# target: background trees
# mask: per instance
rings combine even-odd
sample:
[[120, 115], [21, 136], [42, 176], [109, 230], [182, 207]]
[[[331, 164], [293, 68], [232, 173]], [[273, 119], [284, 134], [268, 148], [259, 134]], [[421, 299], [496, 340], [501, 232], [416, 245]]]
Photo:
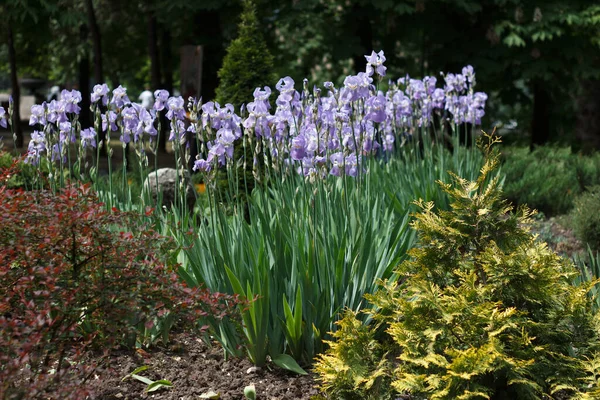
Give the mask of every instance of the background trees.
[[[276, 76], [290, 75], [299, 83], [305, 76], [316, 84], [328, 79], [340, 83], [346, 75], [364, 69], [364, 55], [374, 49], [385, 50], [392, 77], [434, 75], [441, 71], [456, 71], [467, 63], [473, 65], [478, 74], [479, 88], [491, 94], [489, 116], [484, 125], [515, 118], [520, 132], [528, 134], [532, 145], [552, 140], [573, 141], [578, 114], [586, 113], [577, 124], [580, 137], [600, 136], [599, 107], [593, 96], [599, 85], [600, 7], [589, 0], [551, 0], [543, 2], [531, 0], [302, 0], [254, 0], [260, 28], [275, 62]], [[16, 65], [17, 76], [42, 78], [64, 86], [91, 85], [101, 80], [126, 86], [133, 98], [145, 87], [175, 89], [179, 86], [179, 48], [185, 44], [202, 45], [204, 53], [202, 95], [205, 101], [214, 99], [219, 80], [218, 74], [229, 44], [235, 37], [242, 7], [239, 0], [191, 2], [183, 0], [157, 0], [122, 2], [115, 0], [24, 0], [16, 2], [0, 1], [0, 14], [6, 23], [0, 38], [0, 84], [9, 80], [10, 65]], [[10, 63], [9, 39], [11, 35], [16, 63]]]

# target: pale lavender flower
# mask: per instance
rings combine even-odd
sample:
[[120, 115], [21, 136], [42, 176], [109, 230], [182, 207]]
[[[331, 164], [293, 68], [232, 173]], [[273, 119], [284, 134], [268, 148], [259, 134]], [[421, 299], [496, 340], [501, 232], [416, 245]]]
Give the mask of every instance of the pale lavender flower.
[[55, 143], [52, 147], [51, 157], [51, 161], [59, 161], [63, 163], [66, 163], [67, 157], [66, 159], [66, 154], [63, 154], [64, 147], [64, 143], [62, 142], [57, 142], [59, 143]]
[[341, 176], [343, 171], [344, 171], [344, 154], [341, 152], [337, 152], [331, 155], [330, 154], [330, 159], [331, 165], [330, 174], [336, 176]]
[[67, 107], [65, 102], [61, 101], [53, 100], [47, 105], [47, 114], [46, 118], [48, 122], [59, 124], [57, 123], [68, 121], [68, 118], [66, 114]]
[[102, 122], [102, 130], [107, 131], [110, 127], [110, 131], [117, 131], [118, 129], [117, 124], [116, 126], [117, 114], [114, 112], [109, 110], [109, 111], [101, 116]]
[[179, 119], [175, 119], [177, 120], [172, 120], [170, 126], [171, 126], [170, 135], [168, 139], [170, 141], [174, 141], [175, 139], [180, 140], [184, 137], [186, 132], [185, 125], [183, 121]]
[[291, 148], [290, 155], [293, 160], [300, 161], [307, 156], [307, 142], [306, 138], [304, 134], [300, 134], [292, 139], [292, 143]]
[[167, 112], [166, 116], [169, 120], [173, 120], [174, 117], [179, 120], [183, 120], [185, 118], [184, 101], [180, 95], [176, 97], [170, 97], [167, 101], [168, 112]]
[[[154, 118], [150, 112], [146, 108], [140, 107], [138, 117], [138, 130], [142, 130], [146, 133], [152, 136], [157, 136], [157, 131], [154, 125]], [[190, 125], [193, 126], [195, 125]]]
[[65, 112], [70, 113], [79, 114], [81, 109], [78, 105], [82, 99], [81, 93], [77, 90], [73, 90], [69, 91], [65, 90], [61, 90], [61, 100], [65, 106]]
[[362, 98], [365, 98], [369, 96], [369, 90], [372, 79], [366, 73], [360, 72], [355, 76], [349, 76], [345, 78], [344, 83], [344, 87], [341, 92], [341, 97], [347, 102], [352, 102]]
[[96, 133], [93, 127], [91, 127], [81, 131], [80, 136], [81, 134], [81, 143], [82, 147], [86, 148], [87, 147], [91, 147], [95, 148], [96, 146]]
[[434, 108], [443, 109], [444, 107], [445, 95], [444, 90], [440, 88], [436, 88], [433, 93], [431, 97], [432, 103], [432, 107]]
[[45, 126], [46, 124], [45, 107], [45, 103], [41, 104], [43, 105], [32, 105], [31, 108], [31, 114], [29, 122], [30, 127], [31, 126], [38, 124]]
[[108, 103], [108, 95], [109, 89], [106, 83], [102, 84], [96, 84], [93, 88], [93, 90], [90, 97], [91, 99], [91, 103], [94, 104], [100, 100], [102, 105], [106, 106]]
[[210, 172], [212, 168], [212, 163], [211, 163], [206, 160], [202, 159], [197, 159], [199, 160], [194, 161], [193, 171]]
[[378, 95], [370, 97], [366, 102], [366, 112], [365, 119], [375, 122], [380, 123], [385, 121], [386, 117], [385, 110], [386, 100], [382, 93]]
[[295, 83], [291, 77], [287, 76], [288, 77], [281, 78], [276, 85], [276, 89], [280, 92], [278, 99], [278, 101], [289, 102], [294, 99], [295, 95], [299, 97], [294, 87]]
[[123, 106], [127, 104], [131, 104], [131, 103], [126, 93], [126, 88], [125, 88], [120, 85], [118, 86], [120, 87], [115, 88], [112, 93], [113, 95], [109, 103], [114, 105], [118, 108], [122, 108]]
[[30, 140], [28, 146], [28, 150], [25, 162], [34, 165], [38, 165], [42, 154], [46, 149], [45, 140], [45, 136], [44, 132], [38, 131], [36, 130], [32, 132]]
[[138, 117], [138, 113], [134, 107], [127, 107], [122, 110], [121, 114], [124, 128], [124, 129], [129, 131], [133, 131], [137, 128], [139, 121]]
[[389, 152], [390, 152], [394, 149], [394, 145], [395, 139], [394, 135], [390, 133], [387, 133], [384, 138], [383, 143], [383, 147], [384, 151]]
[[67, 121], [64, 121], [59, 123], [59, 141], [62, 142], [74, 142], [76, 141], [75, 134], [73, 131], [71, 122]]
[[383, 64], [386, 60], [382, 49], [378, 54], [372, 51], [371, 55], [364, 55], [367, 61], [366, 74], [371, 77], [375, 71], [378, 75], [382, 77], [386, 75], [386, 68]]
[[155, 102], [153, 108], [157, 111], [162, 111], [166, 106], [167, 102], [169, 98], [169, 92], [165, 90], [157, 90], [154, 92]]
[[462, 74], [465, 78], [469, 86], [469, 87], [473, 87], [475, 84], [475, 75], [473, 67], [470, 65], [468, 65], [462, 68]]
[[1, 106], [0, 107], [0, 127], [8, 128], [7, 127], [7, 118], [5, 109]]

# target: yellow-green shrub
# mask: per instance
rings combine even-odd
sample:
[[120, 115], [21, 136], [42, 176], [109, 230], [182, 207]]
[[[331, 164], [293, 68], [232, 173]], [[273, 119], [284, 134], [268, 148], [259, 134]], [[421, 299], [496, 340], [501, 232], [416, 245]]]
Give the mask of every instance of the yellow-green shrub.
[[[498, 157], [490, 148], [497, 140], [486, 135], [488, 142], [482, 146], [486, 153], [486, 161], [476, 182], [453, 176], [454, 184], [440, 184], [451, 199], [451, 210], [435, 212], [433, 203], [416, 202], [420, 209], [413, 224], [419, 235], [418, 245], [410, 253], [411, 258], [398, 267], [396, 280], [383, 282], [381, 290], [368, 298], [374, 307], [369, 311], [374, 323], [357, 329], [364, 336], [379, 334], [381, 346], [366, 346], [361, 357], [350, 357], [338, 350], [356, 341], [354, 332], [342, 329], [335, 334], [336, 343], [318, 359], [316, 368], [324, 388], [335, 396], [337, 389], [351, 382], [360, 383], [359, 376], [368, 376], [370, 368], [382, 381], [389, 379], [393, 392], [379, 397], [384, 400], [402, 394], [410, 394], [416, 399], [529, 399], [548, 398], [557, 393], [585, 397], [584, 391], [597, 390], [597, 381], [590, 373], [594, 353], [597, 349], [597, 321], [592, 312], [588, 293], [590, 286], [574, 286], [572, 282], [577, 273], [572, 264], [551, 251], [545, 244], [537, 242], [527, 227], [533, 213], [526, 206], [514, 210], [502, 197], [498, 178], [493, 176], [498, 164]], [[363, 392], [366, 398], [375, 394], [363, 385], [354, 384], [354, 393]], [[346, 314], [339, 326], [355, 326], [354, 315]], [[379, 363], [372, 360], [377, 356], [381, 357]]]

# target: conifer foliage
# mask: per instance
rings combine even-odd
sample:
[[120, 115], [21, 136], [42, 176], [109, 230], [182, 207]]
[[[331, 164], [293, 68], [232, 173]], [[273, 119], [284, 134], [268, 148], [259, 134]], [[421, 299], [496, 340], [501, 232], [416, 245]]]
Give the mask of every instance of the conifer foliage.
[[216, 91], [216, 99], [220, 104], [231, 103], [238, 109], [242, 104], [246, 104], [253, 100], [251, 95], [256, 88], [271, 84], [275, 81], [273, 73], [273, 58], [269, 51], [261, 32], [255, 6], [252, 0], [242, 0], [243, 10], [238, 30], [238, 37], [232, 41], [228, 48], [221, 68], [218, 73], [220, 83]]
[[[452, 201], [451, 211], [437, 211], [431, 202], [416, 201], [421, 211], [415, 215], [413, 226], [419, 234], [419, 243], [410, 253], [411, 258], [397, 267], [398, 280], [382, 282], [382, 289], [367, 298], [374, 306], [369, 312], [375, 322], [370, 325], [371, 337], [363, 327], [357, 327], [353, 313], [346, 313], [338, 326], [355, 328], [338, 330], [328, 352], [318, 358], [316, 367], [324, 389], [340, 398], [393, 398], [401, 393], [416, 399], [499, 399], [596, 398], [599, 394], [594, 354], [597, 349], [597, 317], [592, 312], [588, 286], [576, 286], [572, 284], [577, 274], [572, 264], [558, 256], [532, 235], [527, 227], [533, 212], [526, 207], [515, 209], [502, 198], [500, 177], [496, 173], [499, 155], [491, 148], [499, 139], [486, 135], [480, 145], [487, 158], [476, 181], [469, 181], [453, 174], [453, 184], [439, 183]], [[356, 342], [356, 331], [366, 338], [378, 338], [379, 345], [362, 346], [361, 352], [348, 351]], [[380, 381], [363, 378], [374, 375]]]

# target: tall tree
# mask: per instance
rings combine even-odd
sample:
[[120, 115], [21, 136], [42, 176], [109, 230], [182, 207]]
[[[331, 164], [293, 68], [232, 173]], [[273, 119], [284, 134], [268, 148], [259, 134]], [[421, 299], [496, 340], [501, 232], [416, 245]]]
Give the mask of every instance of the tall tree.
[[[19, 80], [20, 76], [19, 71], [27, 67], [35, 69], [43, 64], [39, 62], [39, 55], [42, 50], [43, 37], [47, 35], [47, 25], [38, 22], [46, 20], [56, 9], [54, 4], [46, 0], [22, 0], [18, 2], [0, 2], [0, 11], [3, 27], [0, 38], [0, 43], [4, 42], [7, 47], [7, 54], [14, 110], [13, 121], [16, 137], [15, 143], [20, 149], [24, 144], [24, 139], [22, 134], [20, 110], [21, 90]], [[38, 25], [37, 29], [24, 29], [25, 22], [32, 23]], [[20, 45], [16, 46], [18, 40]], [[27, 53], [27, 57], [23, 57]]]
[[95, 83], [103, 83], [103, 69], [102, 54], [101, 33], [97, 23], [93, 1], [91, 0], [85, 0], [85, 5], [88, 23], [87, 21], [89, 32], [90, 32], [93, 46], [94, 73]]
[[150, 76], [151, 88], [154, 90], [161, 88], [161, 78], [160, 57], [158, 43], [158, 35], [157, 20], [153, 11], [149, 11], [147, 14], [147, 37], [148, 53], [150, 61]]
[[12, 122], [15, 138], [15, 147], [22, 148], [24, 143], [23, 133], [21, 128], [20, 105], [20, 87], [18, 79], [16, 54], [14, 40], [14, 34], [10, 22], [6, 24], [7, 28], [8, 54], [10, 68], [10, 76], [13, 107], [13, 113]]

